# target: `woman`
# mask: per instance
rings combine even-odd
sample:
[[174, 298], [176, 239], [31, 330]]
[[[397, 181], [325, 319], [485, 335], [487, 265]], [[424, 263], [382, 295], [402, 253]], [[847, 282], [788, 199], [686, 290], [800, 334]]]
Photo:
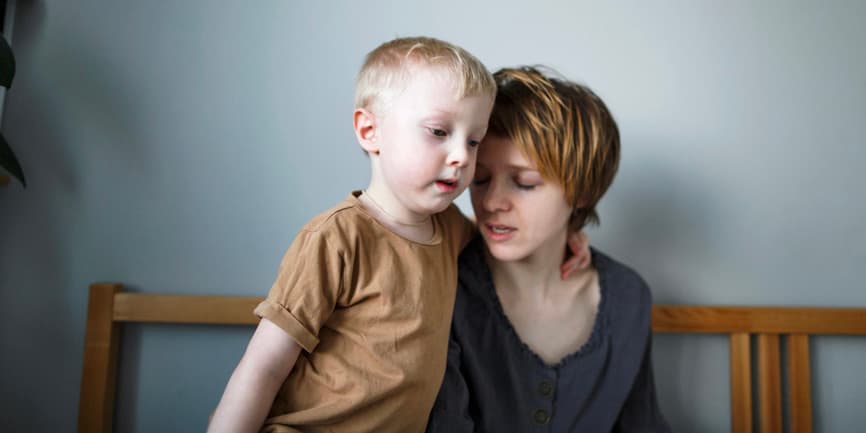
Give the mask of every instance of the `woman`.
[[494, 74], [499, 89], [488, 132], [479, 150], [475, 178], [470, 190], [480, 235], [462, 253], [446, 375], [428, 425], [428, 432], [619, 431], [670, 431], [657, 405], [651, 363], [650, 290], [637, 273], [593, 248], [591, 265], [562, 280], [560, 272], [568, 232], [598, 221], [595, 207], [613, 180], [619, 162], [619, 136], [616, 124], [603, 102], [589, 88], [547, 76], [535, 68], [503, 69]]

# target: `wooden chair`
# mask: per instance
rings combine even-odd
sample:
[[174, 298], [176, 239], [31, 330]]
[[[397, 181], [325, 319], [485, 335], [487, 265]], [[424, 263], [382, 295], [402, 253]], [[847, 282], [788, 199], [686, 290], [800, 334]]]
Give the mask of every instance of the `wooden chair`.
[[761, 432], [782, 432], [782, 399], [780, 366], [780, 336], [787, 335], [787, 359], [789, 412], [789, 428], [792, 433], [813, 432], [809, 343], [809, 335], [866, 335], [866, 308], [765, 307], [740, 307], [655, 305], [653, 311], [653, 331], [675, 333], [704, 333], [729, 334], [730, 364], [731, 431], [751, 433], [753, 428], [751, 352], [751, 336], [757, 334], [757, 372], [759, 407], [759, 427]]
[[107, 433], [112, 431], [116, 384], [117, 363], [120, 340], [120, 324], [124, 322], [241, 325], [256, 325], [259, 319], [252, 314], [253, 309], [263, 298], [256, 297], [137, 294], [122, 291], [122, 285], [115, 283], [94, 283], [90, 287], [84, 347], [82, 380], [80, 391], [78, 431], [84, 433]]
[[[730, 335], [731, 426], [734, 432], [752, 432], [752, 382], [750, 340], [752, 334], [757, 334], [760, 428], [761, 432], [780, 432], [782, 427], [780, 361], [779, 344], [781, 335], [788, 335], [787, 347], [790, 429], [795, 432], [812, 432], [812, 412], [809, 357], [809, 334], [853, 334], [866, 335], [866, 308], [727, 307], [655, 305], [653, 312], [653, 332], [694, 333], [721, 333]], [[82, 432], [112, 432], [119, 341], [122, 322], [203, 324], [256, 325], [258, 320], [251, 311], [263, 298], [252, 297], [143, 294], [123, 292], [121, 283], [95, 283], [90, 286], [84, 348], [83, 368], [79, 407], [78, 430]]]

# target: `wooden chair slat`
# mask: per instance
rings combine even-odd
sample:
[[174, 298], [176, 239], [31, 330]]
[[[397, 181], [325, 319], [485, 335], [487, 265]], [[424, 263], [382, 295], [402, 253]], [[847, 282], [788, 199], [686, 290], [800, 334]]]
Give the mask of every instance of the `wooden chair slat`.
[[203, 324], [242, 325], [253, 325], [258, 323], [259, 319], [252, 312], [255, 307], [264, 298], [258, 297], [214, 296], [208, 295], [166, 295], [119, 293], [115, 296], [113, 320], [121, 322], [141, 322]]
[[752, 411], [751, 358], [750, 337], [749, 333], [735, 333], [730, 335], [730, 374], [731, 396], [731, 430], [736, 433], [752, 433]]
[[119, 327], [113, 320], [113, 310], [114, 296], [121, 288], [120, 284], [97, 284], [90, 285], [84, 347], [82, 379], [80, 391], [79, 408], [78, 431], [86, 433], [112, 432], [114, 402], [115, 398], [117, 359], [119, 340]]
[[759, 419], [760, 431], [764, 433], [776, 433], [782, 431], [781, 381], [780, 368], [779, 334], [758, 334], [758, 341], [759, 397], [760, 402], [759, 409], [760, 415]]
[[787, 345], [788, 387], [790, 431], [794, 433], [811, 433], [813, 426], [812, 416], [811, 383], [809, 345], [809, 336], [804, 334], [796, 334], [788, 336]]

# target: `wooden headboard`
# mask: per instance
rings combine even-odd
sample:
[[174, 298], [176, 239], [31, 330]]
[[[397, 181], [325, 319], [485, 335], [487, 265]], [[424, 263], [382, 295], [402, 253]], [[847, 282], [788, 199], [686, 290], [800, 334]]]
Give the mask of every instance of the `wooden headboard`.
[[[811, 432], [813, 428], [809, 347], [809, 335], [866, 335], [866, 308], [829, 308], [656, 305], [653, 309], [653, 331], [659, 333], [697, 333], [728, 334], [730, 342], [731, 429], [735, 432], [753, 432], [753, 418], [751, 355], [751, 338], [757, 338], [758, 423], [761, 432], [782, 432], [782, 403], [780, 338], [787, 337], [787, 369], [788, 375], [789, 425], [791, 432]], [[80, 432], [112, 432], [120, 327], [123, 322], [240, 325], [256, 325], [258, 320], [251, 311], [263, 298], [255, 297], [144, 294], [124, 292], [120, 283], [95, 283], [90, 286], [85, 337], [82, 379], [80, 394], [78, 428]]]

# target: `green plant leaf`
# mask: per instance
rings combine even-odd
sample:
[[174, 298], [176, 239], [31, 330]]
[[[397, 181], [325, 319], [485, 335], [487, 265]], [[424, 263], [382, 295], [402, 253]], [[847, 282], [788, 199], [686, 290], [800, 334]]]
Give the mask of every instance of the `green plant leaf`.
[[5, 38], [0, 37], [0, 83], [3, 87], [10, 88], [14, 77], [16, 68], [14, 56], [11, 48]]
[[24, 176], [23, 171], [16, 157], [9, 146], [5, 138], [1, 133], [0, 136], [0, 167], [4, 168], [7, 171], [20, 182], [26, 189], [26, 180]]

